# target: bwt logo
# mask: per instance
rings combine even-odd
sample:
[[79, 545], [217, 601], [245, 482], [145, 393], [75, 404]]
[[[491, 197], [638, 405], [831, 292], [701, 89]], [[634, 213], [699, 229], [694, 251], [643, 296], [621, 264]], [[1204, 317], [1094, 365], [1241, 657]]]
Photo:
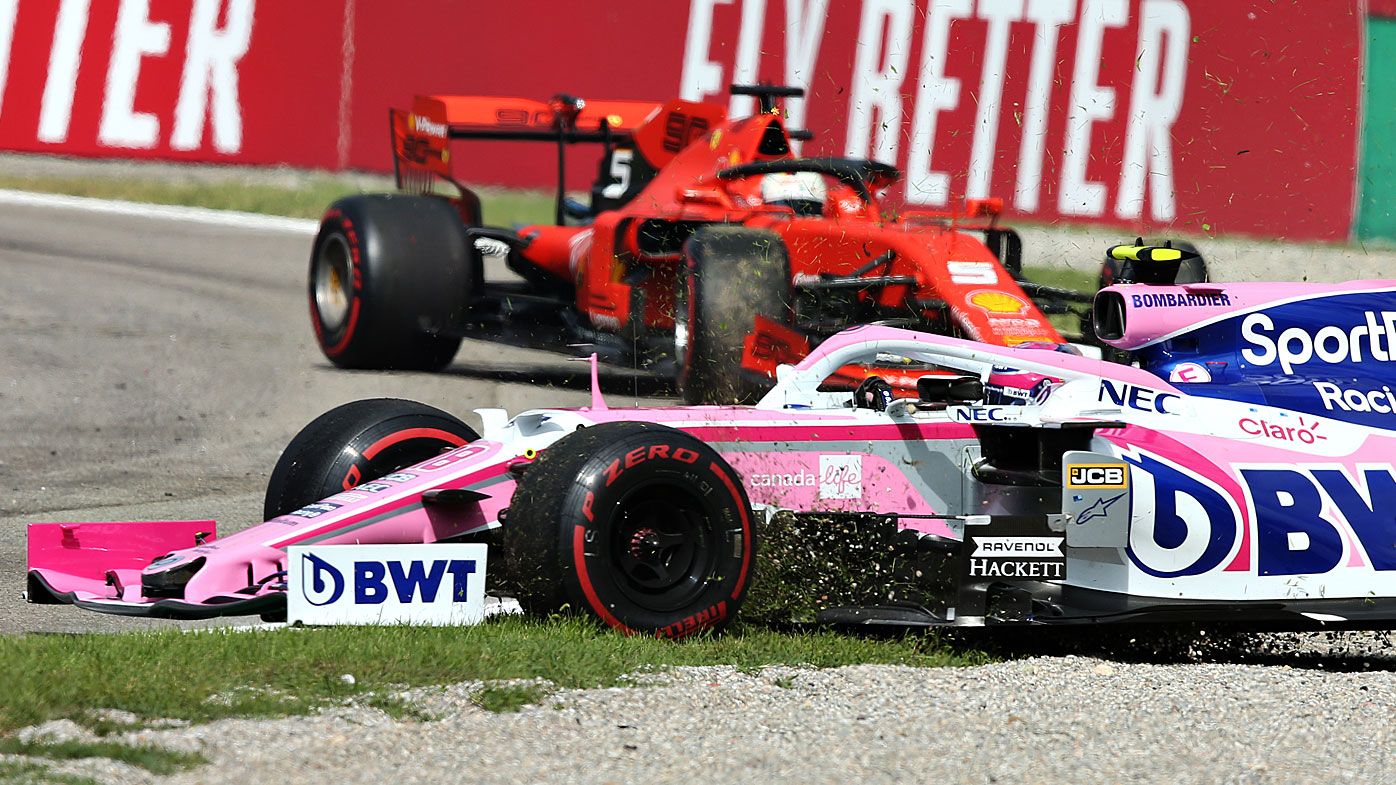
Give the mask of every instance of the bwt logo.
[[314, 606], [326, 606], [337, 602], [351, 590], [354, 604], [365, 605], [382, 604], [394, 595], [401, 604], [435, 602], [449, 574], [451, 602], [466, 602], [470, 576], [476, 572], [477, 562], [470, 559], [393, 561], [366, 560], [353, 562], [351, 584], [342, 571], [325, 560], [308, 553], [303, 553], [302, 590], [307, 602]]

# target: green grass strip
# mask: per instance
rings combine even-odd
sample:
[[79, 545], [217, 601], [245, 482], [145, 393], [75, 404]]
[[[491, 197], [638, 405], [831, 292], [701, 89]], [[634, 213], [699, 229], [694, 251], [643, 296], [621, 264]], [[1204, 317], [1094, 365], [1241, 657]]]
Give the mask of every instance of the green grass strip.
[[496, 713], [515, 713], [525, 706], [537, 703], [548, 695], [548, 690], [542, 685], [534, 683], [510, 684], [488, 685], [476, 691], [471, 697], [473, 703], [484, 710]]
[[85, 777], [54, 772], [44, 765], [23, 761], [0, 761], [0, 782], [9, 785], [100, 785], [95, 780]]
[[[348, 178], [311, 174], [293, 176], [294, 182], [283, 185], [222, 179], [202, 180], [197, 179], [175, 180], [152, 177], [147, 179], [98, 176], [79, 178], [52, 175], [36, 176], [0, 175], [0, 188], [158, 204], [202, 207], [283, 216], [318, 219], [332, 202], [341, 197], [364, 192]], [[486, 220], [493, 225], [551, 223], [553, 219], [553, 197], [542, 192], [488, 188], [479, 189]], [[370, 188], [376, 192], [390, 192], [394, 190], [390, 182]]]
[[14, 737], [0, 738], [0, 753], [58, 760], [76, 760], [92, 758], [103, 758], [123, 762], [160, 775], [171, 774], [208, 763], [204, 756], [146, 745], [128, 745], [110, 741], [90, 742], [76, 740], [56, 741], [22, 741]]
[[[274, 716], [303, 713], [327, 703], [405, 686], [445, 684], [471, 680], [547, 679], [561, 688], [611, 686], [623, 674], [667, 666], [728, 664], [747, 670], [778, 664], [830, 667], [866, 663], [937, 666], [979, 663], [984, 655], [957, 653], [926, 637], [874, 640], [825, 632], [788, 634], [750, 627], [680, 643], [619, 635], [580, 619], [539, 621], [509, 618], [470, 628], [409, 627], [296, 629], [260, 632], [138, 632], [109, 635], [34, 635], [0, 637], [0, 729], [0, 733], [58, 718], [81, 720], [93, 709], [122, 709], [146, 718], [171, 718], [202, 722], [229, 716]], [[341, 678], [352, 673], [354, 684]]]

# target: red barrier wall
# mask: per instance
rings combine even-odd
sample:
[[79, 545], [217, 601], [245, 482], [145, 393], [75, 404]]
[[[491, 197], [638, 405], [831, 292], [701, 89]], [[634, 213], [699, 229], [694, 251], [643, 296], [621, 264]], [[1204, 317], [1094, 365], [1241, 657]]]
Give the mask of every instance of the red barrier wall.
[[[1304, 239], [1345, 239], [1353, 218], [1363, 21], [1357, 1], [1329, 3], [1321, 15], [1310, 4], [1181, 0], [616, 0], [595, 7], [545, 0], [503, 3], [361, 0], [47, 0], [0, 0], [0, 148], [71, 154], [388, 169], [386, 109], [418, 92], [512, 94], [542, 98], [559, 91], [600, 98], [724, 97], [720, 88], [732, 80], [803, 83], [811, 89], [806, 106], [792, 104], [792, 120], [819, 135], [804, 152], [878, 157], [907, 168], [906, 201], [933, 206], [984, 193], [1003, 196], [1015, 215], [1121, 224], [1125, 227], [1247, 233]], [[539, 186], [551, 183], [551, 151], [514, 144], [475, 145], [457, 150], [458, 173], [472, 181]], [[581, 188], [593, 174], [591, 163], [576, 155], [570, 183]]]

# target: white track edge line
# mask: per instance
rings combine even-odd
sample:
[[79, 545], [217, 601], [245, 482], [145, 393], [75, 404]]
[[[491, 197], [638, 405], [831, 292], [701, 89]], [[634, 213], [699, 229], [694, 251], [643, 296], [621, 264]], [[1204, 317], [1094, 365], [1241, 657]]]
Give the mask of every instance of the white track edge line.
[[27, 206], [79, 210], [103, 214], [188, 222], [212, 226], [313, 234], [318, 230], [318, 222], [314, 220], [196, 207], [155, 204], [3, 189], [0, 189], [0, 205]]

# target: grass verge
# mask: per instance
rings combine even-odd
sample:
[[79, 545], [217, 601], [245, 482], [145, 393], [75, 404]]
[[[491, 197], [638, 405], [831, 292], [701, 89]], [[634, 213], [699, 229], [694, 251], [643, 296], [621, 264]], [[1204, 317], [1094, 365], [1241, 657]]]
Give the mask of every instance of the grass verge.
[[515, 713], [525, 706], [540, 702], [549, 692], [545, 686], [537, 683], [526, 683], [524, 684], [510, 684], [488, 685], [476, 691], [471, 698], [473, 703], [484, 710], [496, 713]]
[[[247, 179], [223, 178], [204, 180], [119, 178], [98, 176], [81, 178], [56, 175], [0, 175], [0, 188], [159, 204], [202, 207], [283, 216], [318, 219], [332, 202], [341, 197], [366, 192], [392, 192], [392, 182], [376, 178], [359, 180], [327, 174], [297, 173], [287, 176], [285, 183], [251, 181]], [[493, 188], [479, 188], [487, 220], [500, 225], [550, 223], [553, 219], [553, 197], [539, 192]]]
[[0, 762], [0, 782], [9, 785], [100, 785], [96, 781], [90, 778], [54, 772], [47, 766], [30, 762], [9, 760]]
[[110, 741], [88, 742], [75, 740], [55, 741], [22, 741], [14, 737], [0, 738], [0, 753], [55, 760], [75, 760], [91, 758], [104, 758], [123, 762], [146, 770], [158, 775], [165, 775], [202, 765], [208, 761], [204, 757], [195, 753], [180, 752], [147, 745], [128, 745]]
[[[409, 686], [518, 679], [547, 680], [561, 688], [611, 686], [624, 674], [668, 666], [726, 664], [749, 670], [780, 663], [827, 667], [866, 663], [936, 666], [982, 663], [983, 654], [955, 652], [931, 638], [863, 639], [826, 632], [788, 634], [747, 626], [722, 634], [678, 643], [618, 635], [578, 618], [538, 621], [507, 619], [469, 628], [339, 628], [245, 632], [148, 632], [107, 635], [32, 635], [0, 638], [0, 684], [0, 733], [61, 717], [82, 721], [93, 709], [116, 708], [147, 718], [171, 718], [202, 722], [229, 716], [273, 716], [304, 713], [320, 705]], [[484, 701], [498, 707], [521, 699], [519, 691], [497, 690]]]

